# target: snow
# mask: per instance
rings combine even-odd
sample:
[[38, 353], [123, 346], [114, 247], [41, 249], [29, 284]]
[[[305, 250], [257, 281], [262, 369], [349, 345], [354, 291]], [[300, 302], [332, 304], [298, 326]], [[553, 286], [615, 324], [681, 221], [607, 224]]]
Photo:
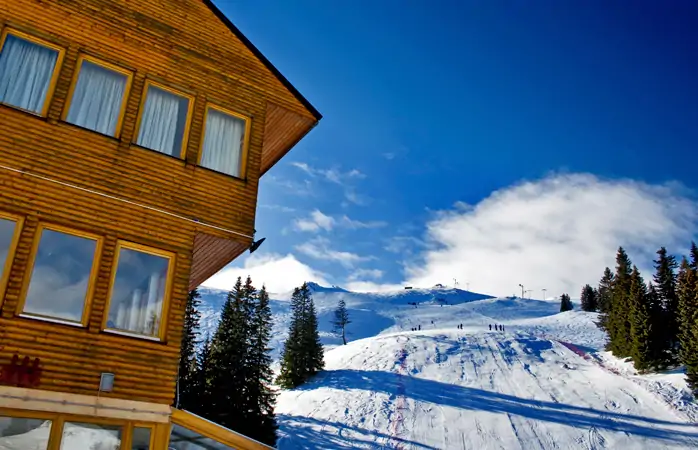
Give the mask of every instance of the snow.
[[[327, 288], [312, 284], [325, 352], [326, 370], [299, 389], [281, 391], [276, 410], [280, 425], [279, 450], [309, 448], [484, 449], [594, 449], [611, 448], [634, 449], [698, 448], [698, 407], [691, 399], [680, 371], [650, 375], [637, 375], [629, 362], [624, 362], [603, 351], [606, 336], [595, 325], [598, 315], [577, 310], [559, 313], [559, 302], [513, 298], [496, 298], [455, 289], [416, 289], [383, 293], [353, 293], [337, 287]], [[274, 357], [278, 357], [290, 321], [288, 295], [272, 301], [274, 320]], [[350, 343], [344, 347], [331, 331], [332, 313], [340, 297], [345, 299], [352, 321], [348, 328]], [[203, 288], [204, 330], [212, 331], [225, 294], [221, 292]], [[489, 324], [503, 324], [506, 332], [490, 331]], [[410, 331], [421, 325], [421, 331]]]

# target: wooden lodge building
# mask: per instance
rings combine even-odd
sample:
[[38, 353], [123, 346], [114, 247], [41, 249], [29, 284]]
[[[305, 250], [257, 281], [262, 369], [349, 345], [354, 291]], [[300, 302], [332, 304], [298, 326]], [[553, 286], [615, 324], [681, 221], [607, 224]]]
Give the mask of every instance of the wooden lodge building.
[[187, 412], [173, 409], [184, 309], [188, 292], [250, 248], [253, 241], [259, 179], [320, 121], [321, 115], [209, 0], [0, 0], [0, 448], [83, 450], [100, 441], [108, 449], [134, 450], [260, 448], [266, 447]]

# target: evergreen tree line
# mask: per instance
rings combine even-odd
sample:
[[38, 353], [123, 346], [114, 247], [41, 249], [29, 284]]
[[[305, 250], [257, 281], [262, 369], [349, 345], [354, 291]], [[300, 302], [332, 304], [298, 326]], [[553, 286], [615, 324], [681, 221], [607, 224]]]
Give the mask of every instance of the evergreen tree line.
[[[249, 276], [244, 283], [239, 277], [223, 304], [217, 329], [212, 337], [208, 336], [201, 342], [197, 340], [200, 316], [198, 310], [200, 295], [196, 289], [189, 293], [184, 322], [178, 382], [178, 393], [175, 406], [189, 411], [228, 428], [272, 446], [276, 444], [275, 394], [270, 387], [273, 379], [269, 343], [271, 335], [272, 320], [268, 294], [264, 286], [258, 291]], [[202, 344], [199, 353], [195, 350], [198, 344]]]
[[607, 349], [619, 358], [631, 358], [636, 369], [642, 373], [654, 370], [659, 370], [682, 363], [686, 368], [687, 380], [694, 395], [698, 394], [698, 248], [694, 242], [691, 247], [689, 258], [684, 257], [680, 263], [662, 247], [656, 253], [656, 258], [653, 262], [655, 271], [652, 281], [646, 283], [638, 269], [632, 262], [623, 248], [619, 247], [616, 256], [615, 272], [607, 267], [597, 287], [584, 286], [581, 295], [582, 308], [587, 311], [600, 311], [598, 325], [608, 333]]

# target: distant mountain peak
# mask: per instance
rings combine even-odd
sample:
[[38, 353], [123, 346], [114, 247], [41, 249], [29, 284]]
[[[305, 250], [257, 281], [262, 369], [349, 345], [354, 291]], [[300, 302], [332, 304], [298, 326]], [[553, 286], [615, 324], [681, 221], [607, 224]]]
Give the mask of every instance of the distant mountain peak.
[[309, 289], [313, 292], [350, 292], [345, 289], [335, 285], [328, 287], [322, 286], [315, 282], [310, 281], [306, 283]]

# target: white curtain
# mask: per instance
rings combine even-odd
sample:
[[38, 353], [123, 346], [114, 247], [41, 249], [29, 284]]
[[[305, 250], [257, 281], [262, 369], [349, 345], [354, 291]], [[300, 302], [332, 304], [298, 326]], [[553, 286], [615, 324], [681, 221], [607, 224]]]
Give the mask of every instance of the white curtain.
[[245, 129], [245, 121], [213, 109], [209, 109], [205, 129], [205, 135], [202, 153], [201, 165], [208, 168], [224, 173], [235, 176], [240, 176], [240, 168], [242, 148]]
[[105, 134], [113, 136], [116, 134], [116, 127], [118, 122], [127, 80], [125, 75], [102, 67], [84, 60], [81, 66], [67, 118], [68, 122]]
[[39, 114], [43, 108], [57, 59], [58, 52], [8, 34], [0, 56], [0, 101]]
[[156, 336], [158, 332], [162, 314], [162, 304], [164, 296], [165, 280], [166, 275], [157, 271], [151, 273], [147, 278], [147, 289], [142, 289], [146, 283], [142, 283], [140, 287], [132, 290], [129, 297], [124, 298], [116, 308], [116, 316], [115, 327], [119, 329], [151, 336]]
[[188, 100], [153, 86], [149, 86], [137, 141], [138, 145], [162, 152], [174, 156], [180, 156], [184, 124], [188, 107]]

